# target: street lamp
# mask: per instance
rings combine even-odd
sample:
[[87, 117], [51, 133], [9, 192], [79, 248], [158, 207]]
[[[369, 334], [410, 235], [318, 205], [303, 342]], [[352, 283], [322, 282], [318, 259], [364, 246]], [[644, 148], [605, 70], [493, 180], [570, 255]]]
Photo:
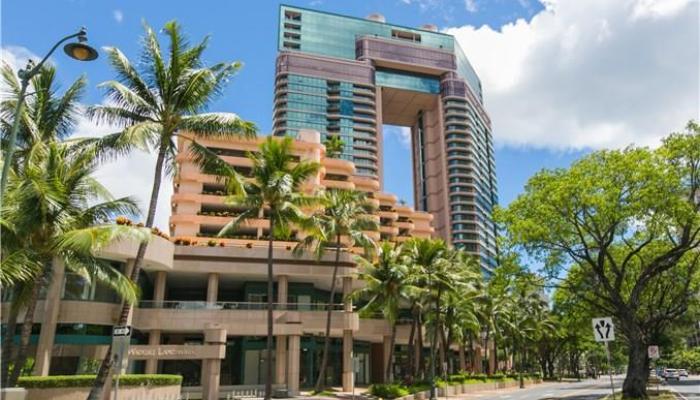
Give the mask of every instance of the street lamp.
[[39, 63], [35, 65], [32, 60], [29, 60], [25, 69], [19, 70], [17, 74], [21, 81], [19, 94], [14, 114], [14, 119], [7, 150], [4, 156], [2, 175], [0, 182], [0, 196], [4, 195], [5, 188], [18, 133], [20, 117], [27, 88], [31, 79], [40, 73], [41, 68], [46, 61], [61, 44], [71, 39], [77, 38], [77, 42], [68, 43], [64, 47], [64, 52], [70, 57], [79, 61], [90, 61], [95, 60], [98, 56], [98, 52], [93, 48], [87, 44], [87, 33], [84, 27], [76, 33], [64, 37], [55, 44]]

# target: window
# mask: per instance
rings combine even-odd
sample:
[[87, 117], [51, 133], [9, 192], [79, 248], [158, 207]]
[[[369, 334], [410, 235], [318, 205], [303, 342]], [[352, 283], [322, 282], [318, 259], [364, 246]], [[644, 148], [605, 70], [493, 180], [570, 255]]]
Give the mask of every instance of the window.
[[392, 38], [421, 43], [421, 36], [420, 34], [408, 31], [404, 31], [393, 29], [392, 32]]

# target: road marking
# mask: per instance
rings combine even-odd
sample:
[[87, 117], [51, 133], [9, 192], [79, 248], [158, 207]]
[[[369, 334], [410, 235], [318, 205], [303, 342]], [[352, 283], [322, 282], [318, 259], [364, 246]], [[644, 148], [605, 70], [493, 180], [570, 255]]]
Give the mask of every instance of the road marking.
[[679, 397], [684, 400], [688, 400], [688, 398], [687, 398], [673, 387], [672, 385], [667, 385], [671, 390], [673, 392]]

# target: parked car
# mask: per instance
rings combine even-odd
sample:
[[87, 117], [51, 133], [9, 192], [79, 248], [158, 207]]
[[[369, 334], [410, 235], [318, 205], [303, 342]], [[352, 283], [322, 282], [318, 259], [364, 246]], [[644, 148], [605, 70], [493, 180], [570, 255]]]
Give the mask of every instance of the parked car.
[[688, 371], [685, 369], [678, 369], [679, 377], [688, 377]]
[[669, 368], [664, 371], [664, 375], [663, 376], [666, 380], [670, 380], [673, 379], [679, 381], [680, 381], [680, 377], [679, 372], [677, 369], [673, 369]]

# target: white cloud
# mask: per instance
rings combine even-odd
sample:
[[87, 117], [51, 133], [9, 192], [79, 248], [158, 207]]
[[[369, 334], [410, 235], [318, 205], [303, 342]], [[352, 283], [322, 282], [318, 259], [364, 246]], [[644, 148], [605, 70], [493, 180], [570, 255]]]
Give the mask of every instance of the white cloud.
[[[156, 155], [139, 151], [135, 151], [126, 156], [100, 166], [95, 175], [96, 179], [104, 185], [115, 198], [129, 196], [136, 200], [142, 213], [141, 221], [145, 222], [153, 183]], [[164, 176], [161, 185], [155, 219], [155, 226], [166, 232], [169, 232], [169, 217], [171, 213], [170, 200], [173, 193], [172, 178]], [[101, 125], [97, 126], [85, 117], [81, 117], [76, 127], [74, 137], [99, 137], [119, 131], [117, 127]]]
[[487, 26], [478, 27], [466, 26], [445, 30], [456, 37], [482, 79], [486, 106], [491, 116], [496, 142], [501, 145], [526, 146], [566, 149], [621, 147], [633, 143], [640, 145], [654, 145], [670, 131], [680, 130], [690, 118], [699, 118], [699, 93], [698, 2], [691, 0], [541, 0], [545, 8], [528, 22], [521, 19], [495, 30]]
[[478, 7], [476, 1], [477, 0], [464, 0], [465, 9], [469, 12], [472, 13], [474, 13], [478, 11]]
[[403, 147], [410, 149], [411, 145], [411, 130], [409, 127], [399, 126], [392, 126], [386, 125], [388, 126], [384, 126], [383, 133], [389, 136], [396, 136], [400, 142]]
[[124, 16], [122, 11], [118, 9], [115, 9], [113, 12], [113, 16], [114, 20], [118, 23], [121, 23], [123, 20]]

